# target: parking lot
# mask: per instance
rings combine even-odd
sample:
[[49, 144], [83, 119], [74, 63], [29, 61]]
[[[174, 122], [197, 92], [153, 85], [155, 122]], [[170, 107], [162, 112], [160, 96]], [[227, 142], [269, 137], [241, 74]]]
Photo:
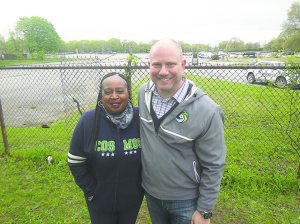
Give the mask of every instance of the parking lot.
[[[57, 120], [76, 108], [76, 105], [72, 98], [79, 100], [84, 99], [84, 102], [88, 103], [95, 99], [95, 82], [87, 78], [83, 83], [77, 83], [75, 78], [78, 74], [73, 74], [73, 79], [69, 76], [68, 80], [62, 78], [62, 71], [58, 70], [47, 70], [47, 75], [43, 69], [39, 70], [10, 70], [0, 71], [0, 95], [5, 118], [5, 122], [8, 127], [19, 127], [49, 124]], [[73, 101], [73, 106], [69, 103]], [[23, 74], [15, 75], [17, 73], [21, 73]], [[68, 88], [68, 86], [72, 86], [72, 88]], [[64, 83], [65, 80], [69, 83]]]

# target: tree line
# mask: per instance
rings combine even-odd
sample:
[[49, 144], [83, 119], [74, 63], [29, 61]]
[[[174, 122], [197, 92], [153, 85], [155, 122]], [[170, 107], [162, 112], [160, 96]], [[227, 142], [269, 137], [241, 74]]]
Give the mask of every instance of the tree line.
[[[62, 40], [52, 24], [44, 18], [36, 16], [30, 17], [21, 17], [17, 23], [14, 31], [11, 31], [7, 41], [0, 33], [0, 55], [9, 54], [22, 57], [24, 55], [30, 55], [37, 58], [42, 57], [46, 54], [60, 53], [64, 52], [83, 53], [105, 53], [109, 52], [122, 53], [140, 53], [149, 52], [151, 46], [155, 40], [145, 43], [138, 43], [133, 41], [123, 40], [116, 38], [112, 38], [108, 40], [77, 40], [66, 42]], [[232, 38], [228, 40], [220, 42], [216, 48], [206, 44], [191, 44], [183, 42], [180, 42], [184, 52], [193, 52], [208, 51], [212, 52], [217, 51], [231, 52], [246, 51], [267, 51], [293, 53], [294, 52], [300, 52], [300, 2], [293, 2], [287, 13], [287, 21], [284, 22], [282, 26], [282, 31], [279, 36], [263, 46], [259, 42], [250, 43], [246, 43], [238, 38]]]

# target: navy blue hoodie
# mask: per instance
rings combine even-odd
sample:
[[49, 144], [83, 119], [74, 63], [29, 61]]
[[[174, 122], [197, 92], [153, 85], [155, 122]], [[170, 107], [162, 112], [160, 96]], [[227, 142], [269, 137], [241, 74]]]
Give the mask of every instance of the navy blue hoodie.
[[83, 114], [76, 127], [73, 134], [68, 155], [68, 164], [76, 183], [83, 191], [86, 198], [93, 196], [92, 200], [87, 202], [96, 210], [112, 212], [126, 210], [140, 205], [143, 198], [143, 190], [141, 186], [141, 145], [140, 141], [138, 108], [134, 108], [134, 116], [130, 125], [125, 129], [120, 129], [107, 118], [106, 119], [104, 110], [100, 108], [100, 124], [98, 136], [94, 147], [91, 146], [91, 141], [95, 115], [95, 110], [89, 111]]

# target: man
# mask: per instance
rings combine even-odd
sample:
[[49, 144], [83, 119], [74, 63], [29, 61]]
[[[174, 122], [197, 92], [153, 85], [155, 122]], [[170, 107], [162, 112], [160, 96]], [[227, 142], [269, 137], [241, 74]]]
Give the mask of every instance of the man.
[[182, 56], [182, 49], [176, 41], [169, 39], [163, 39], [155, 43], [150, 50], [150, 73], [152, 81], [143, 85], [139, 91], [139, 99], [141, 130], [142, 154], [142, 185], [146, 192], [147, 204], [153, 224], [208, 224], [219, 192], [222, 175], [222, 170], [225, 165], [226, 146], [224, 140], [223, 112], [217, 104], [190, 81], [184, 77], [184, 72], [186, 61]]

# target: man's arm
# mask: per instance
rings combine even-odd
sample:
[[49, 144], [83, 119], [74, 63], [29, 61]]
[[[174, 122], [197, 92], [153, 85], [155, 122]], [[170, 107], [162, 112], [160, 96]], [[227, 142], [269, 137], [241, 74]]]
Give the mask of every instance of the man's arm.
[[195, 142], [195, 151], [197, 155], [200, 166], [202, 171], [199, 186], [199, 196], [197, 206], [198, 211], [210, 211], [214, 208], [215, 204], [217, 198], [219, 193], [222, 176], [222, 171], [225, 165], [226, 148], [225, 144], [224, 133], [224, 123], [223, 125], [224, 118], [222, 110], [218, 106], [207, 122], [206, 132]]

